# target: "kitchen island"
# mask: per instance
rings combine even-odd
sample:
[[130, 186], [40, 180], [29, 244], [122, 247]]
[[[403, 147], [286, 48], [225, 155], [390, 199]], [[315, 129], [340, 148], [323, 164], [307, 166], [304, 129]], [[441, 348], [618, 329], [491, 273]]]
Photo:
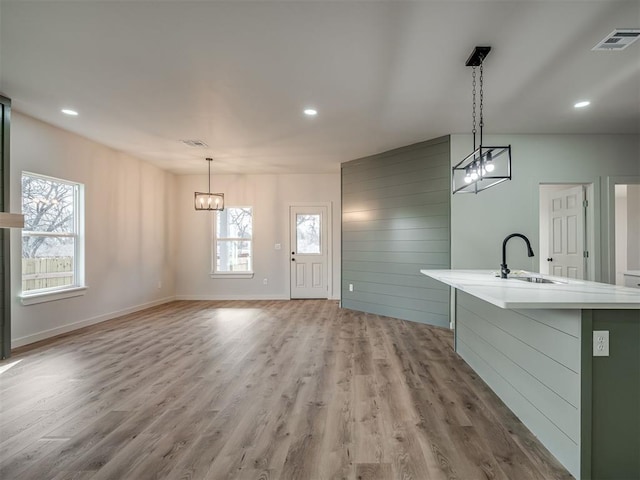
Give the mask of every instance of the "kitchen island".
[[[474, 270], [420, 270], [423, 274], [453, 287], [452, 308], [456, 352], [473, 368], [504, 402], [577, 479], [640, 479], [640, 291], [634, 289], [593, 282], [546, 276], [537, 283], [515, 278], [502, 279], [495, 276], [495, 272]], [[593, 331], [608, 331], [609, 356], [594, 357]], [[605, 353], [607, 342], [603, 342], [597, 353]], [[522, 272], [522, 277], [541, 276]]]

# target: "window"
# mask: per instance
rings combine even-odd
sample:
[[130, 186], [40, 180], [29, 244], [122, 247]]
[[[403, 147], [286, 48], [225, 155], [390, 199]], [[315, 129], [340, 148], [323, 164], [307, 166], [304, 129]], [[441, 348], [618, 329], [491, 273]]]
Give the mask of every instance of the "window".
[[304, 214], [296, 213], [296, 239], [297, 253], [302, 254], [322, 254], [321, 243], [321, 234], [320, 230], [321, 226], [321, 214]]
[[82, 184], [29, 173], [22, 173], [22, 211], [24, 215], [24, 228], [22, 232], [22, 284], [23, 298], [33, 295], [45, 294], [80, 288], [83, 283], [82, 260], [80, 255], [82, 248], [80, 231], [81, 219], [80, 215]]
[[252, 239], [252, 207], [226, 207], [223, 211], [216, 211], [214, 234], [214, 244], [213, 273], [222, 275], [253, 276]]

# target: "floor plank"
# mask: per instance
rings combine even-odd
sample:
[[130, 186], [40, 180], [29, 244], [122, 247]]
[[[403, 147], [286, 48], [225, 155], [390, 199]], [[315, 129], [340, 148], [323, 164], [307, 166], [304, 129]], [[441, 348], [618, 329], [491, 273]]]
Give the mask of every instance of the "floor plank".
[[336, 301], [313, 300], [305, 301], [266, 301], [174, 302], [99, 324], [21, 349], [0, 366], [14, 364], [0, 375], [0, 478], [37, 480], [166, 479], [328, 480], [341, 479], [465, 480], [484, 479], [568, 479], [572, 478], [453, 350], [451, 331], [439, 328], [339, 308]]

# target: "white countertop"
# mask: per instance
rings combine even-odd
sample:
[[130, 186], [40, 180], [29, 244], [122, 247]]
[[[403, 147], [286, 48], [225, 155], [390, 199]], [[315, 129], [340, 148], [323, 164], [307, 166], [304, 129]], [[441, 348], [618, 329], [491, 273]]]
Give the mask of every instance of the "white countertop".
[[530, 283], [512, 278], [504, 279], [495, 276], [495, 272], [488, 270], [421, 270], [421, 273], [488, 302], [499, 307], [509, 309], [640, 309], [640, 291], [637, 289], [582, 280], [577, 280], [525, 272], [523, 274], [542, 277], [567, 283], [559, 284], [544, 284]]
[[632, 276], [636, 276], [640, 277], [640, 270], [630, 270], [622, 273], [624, 274], [622, 275]]

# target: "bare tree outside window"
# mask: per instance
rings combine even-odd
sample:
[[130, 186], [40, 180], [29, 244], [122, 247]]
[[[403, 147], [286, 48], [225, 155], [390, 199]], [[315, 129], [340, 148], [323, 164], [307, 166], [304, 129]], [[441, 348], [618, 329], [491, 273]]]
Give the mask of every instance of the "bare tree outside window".
[[22, 177], [22, 206], [25, 222], [22, 238], [23, 291], [57, 288], [75, 285], [76, 250], [78, 237], [77, 226], [77, 200], [79, 188], [77, 184], [26, 173]]
[[296, 228], [297, 252], [301, 254], [321, 254], [320, 235], [320, 226], [321, 222], [320, 215], [316, 214], [296, 214]]
[[252, 207], [228, 207], [221, 211], [216, 211], [216, 221], [215, 250], [216, 254], [215, 265], [215, 272], [221, 273], [232, 272], [252, 272]]

